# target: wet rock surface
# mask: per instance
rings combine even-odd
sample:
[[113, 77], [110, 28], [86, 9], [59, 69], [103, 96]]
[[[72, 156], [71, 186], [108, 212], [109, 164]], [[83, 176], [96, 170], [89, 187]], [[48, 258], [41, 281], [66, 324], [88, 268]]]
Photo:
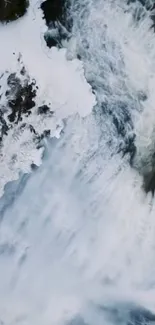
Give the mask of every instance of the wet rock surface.
[[103, 315], [107, 321], [108, 324], [110, 319], [110, 324], [129, 325], [153, 325], [155, 322], [155, 314], [154, 314], [149, 310], [144, 307], [139, 306], [135, 306], [134, 304], [130, 302], [127, 304], [122, 302], [122, 305], [121, 303], [117, 306], [109, 308], [107, 307], [99, 307], [99, 312], [103, 313]]
[[134, 309], [130, 311], [129, 315], [129, 319], [130, 319], [128, 323], [126, 324], [128, 325], [132, 325], [147, 324], [145, 325], [154, 324], [155, 322], [155, 315], [148, 310], [146, 309], [139, 308], [138, 310], [138, 308], [136, 309], [134, 311]]
[[69, 32], [71, 28], [70, 24], [69, 19], [67, 19], [66, 20], [69, 6], [69, 0], [45, 0], [47, 1], [43, 1], [40, 7], [41, 7], [43, 13], [43, 17], [45, 20], [48, 29], [44, 36], [44, 38], [48, 47], [51, 48], [52, 46], [56, 46], [61, 47], [64, 40], [69, 38]]
[[46, 129], [42, 133], [38, 133], [34, 126], [29, 123], [26, 123], [27, 119], [35, 110], [37, 115], [41, 115], [43, 119], [45, 115], [46, 116], [52, 117], [54, 113], [46, 103], [36, 108], [36, 99], [37, 95], [38, 87], [35, 80], [30, 78], [26, 71], [26, 70], [22, 62], [20, 56], [17, 60], [21, 61], [22, 67], [20, 70], [20, 73], [11, 73], [5, 72], [1, 77], [2, 83], [6, 83], [5, 86], [5, 93], [3, 88], [0, 88], [0, 143], [2, 143], [4, 137], [8, 135], [8, 131], [19, 125], [20, 132], [23, 132], [24, 129], [28, 127], [31, 133], [34, 135], [37, 142], [44, 138], [50, 136], [50, 130]]
[[14, 74], [10, 74], [7, 80], [8, 87], [8, 91], [6, 93], [6, 97], [8, 100], [8, 105], [11, 111], [11, 112], [8, 116], [9, 121], [12, 122], [18, 123], [19, 120], [22, 120], [22, 114], [27, 114], [28, 116], [31, 112], [31, 109], [35, 106], [35, 102], [34, 99], [36, 96], [36, 91], [37, 90], [32, 87], [36, 84], [32, 81], [31, 83], [29, 80], [25, 80], [23, 86], [20, 81], [20, 79], [16, 76], [15, 72]]
[[27, 75], [23, 82], [18, 75], [16, 73], [12, 73], [8, 75], [6, 84], [7, 88], [5, 94], [1, 92], [1, 96], [5, 97], [6, 101], [4, 106], [3, 101], [0, 104], [0, 121], [1, 131], [0, 140], [2, 141], [4, 136], [7, 135], [10, 128], [14, 127], [14, 124], [17, 124], [22, 121], [23, 117], [23, 114], [27, 115], [31, 114], [31, 109], [35, 106], [35, 102], [34, 99], [36, 95], [36, 89], [33, 88], [34, 84], [34, 83], [30, 81], [27, 77]]
[[140, 154], [135, 143], [135, 150], [134, 150], [132, 158], [130, 162], [131, 162], [131, 167], [137, 171], [140, 175], [142, 178], [142, 187], [144, 191], [146, 194], [150, 192], [153, 196], [155, 193], [155, 154], [150, 152], [148, 148], [148, 153], [142, 157], [138, 155]]
[[16, 71], [5, 71], [0, 76], [0, 167], [1, 171], [0, 188], [0, 196], [3, 195], [5, 185], [9, 181], [17, 180], [20, 172], [27, 174], [37, 169], [41, 164], [44, 153], [46, 141], [53, 134], [58, 133], [62, 126], [60, 125], [55, 113], [51, 108], [50, 100], [46, 102], [46, 98], [40, 97], [40, 90], [35, 80], [31, 77], [29, 75], [22, 61], [21, 55], [19, 55]]
[[155, 168], [152, 168], [152, 171], [150, 173], [146, 174], [143, 175], [143, 186], [144, 190], [146, 193], [151, 192], [153, 196], [155, 192]]
[[8, 22], [13, 21], [24, 15], [27, 11], [29, 4], [29, 0], [0, 0], [0, 21], [3, 22]]
[[46, 21], [47, 26], [50, 26], [51, 22], [56, 22], [57, 20], [62, 21], [63, 21], [65, 13], [64, 14], [65, 6], [65, 0], [47, 0], [43, 2], [42, 1], [41, 8], [43, 12], [44, 16], [44, 17]]
[[[123, 304], [122, 303], [122, 308], [119, 306], [114, 308], [110, 308], [102, 306], [98, 306], [97, 309], [100, 315], [100, 320], [102, 319], [103, 323], [109, 324], [130, 325], [153, 325], [155, 322], [155, 315], [148, 310], [144, 308], [138, 307], [137, 308], [129, 305], [130, 306], [123, 306]], [[78, 316], [74, 318], [69, 322], [65, 325], [89, 325], [89, 323], [85, 321], [82, 317]], [[97, 325], [101, 322], [96, 322]]]

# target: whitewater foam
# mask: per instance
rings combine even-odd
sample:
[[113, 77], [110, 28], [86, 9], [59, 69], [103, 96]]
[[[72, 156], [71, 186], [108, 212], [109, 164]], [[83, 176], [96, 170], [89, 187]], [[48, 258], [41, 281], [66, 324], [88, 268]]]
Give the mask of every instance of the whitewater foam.
[[[147, 196], [142, 189], [142, 176], [129, 165], [128, 155], [122, 156], [119, 150], [120, 144], [132, 131], [136, 136], [137, 152], [144, 156], [149, 154], [141, 136], [147, 133], [147, 128], [153, 129], [154, 125], [153, 106], [147, 104], [153, 100], [154, 86], [153, 82], [154, 70], [155, 37], [151, 28], [151, 21], [147, 12], [137, 23], [134, 13], [139, 4], [128, 6], [122, 1], [90, 1], [76, 2], [72, 7], [73, 21], [73, 35], [76, 40], [75, 52], [80, 54], [83, 62], [86, 77], [94, 89], [98, 102], [92, 113], [82, 117], [75, 110], [65, 121], [65, 127], [59, 139], [54, 139], [47, 146], [47, 153], [42, 166], [31, 176], [22, 192], [5, 212], [0, 225], [0, 280], [0, 315], [4, 324], [52, 324], [57, 325], [72, 324], [109, 325], [137, 323], [137, 313], [141, 314], [147, 325], [154, 319], [155, 305], [155, 274], [154, 261], [155, 235], [154, 200], [149, 192]], [[125, 112], [129, 113], [129, 120], [125, 125], [125, 136], [120, 135], [111, 117], [115, 114], [119, 122], [123, 120]], [[67, 51], [54, 49], [50, 53], [56, 57]], [[153, 132], [149, 133], [149, 141], [153, 146]], [[140, 169], [141, 159], [137, 153], [137, 164]], [[67, 63], [66, 71], [73, 64], [78, 61]], [[147, 121], [144, 114], [148, 114]]]

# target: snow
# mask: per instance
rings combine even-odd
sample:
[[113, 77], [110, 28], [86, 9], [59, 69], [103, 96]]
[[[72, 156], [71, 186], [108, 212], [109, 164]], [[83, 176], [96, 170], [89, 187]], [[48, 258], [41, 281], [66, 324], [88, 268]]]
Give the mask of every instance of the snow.
[[[67, 60], [66, 55], [67, 50], [54, 48], [49, 50], [46, 46], [43, 36], [46, 29], [42, 16], [42, 12], [39, 8], [39, 2], [31, 0], [31, 4], [26, 15], [18, 20], [6, 25], [0, 25], [0, 38], [2, 43], [0, 55], [0, 75], [6, 72], [16, 72], [18, 75], [22, 65], [18, 61], [19, 55], [21, 56], [23, 64], [31, 80], [35, 79], [36, 83], [39, 88], [37, 92], [36, 102], [36, 106], [29, 118], [24, 117], [22, 123], [30, 124], [39, 130], [39, 132], [49, 129], [52, 135], [58, 137], [63, 125], [63, 119], [77, 112], [83, 117], [90, 113], [95, 103], [95, 98], [92, 93], [90, 85], [86, 82], [82, 62], [76, 59], [71, 60]], [[27, 172], [30, 171], [30, 165], [33, 161], [37, 166], [41, 164], [43, 149], [37, 150], [30, 130], [26, 129], [18, 135], [20, 124], [9, 131], [3, 142], [3, 147], [1, 151], [0, 162], [0, 197], [3, 193], [4, 187], [7, 182], [18, 178], [19, 171]], [[50, 105], [51, 110], [55, 112], [55, 116], [39, 117], [36, 113], [36, 107], [45, 103]], [[6, 99], [4, 95], [6, 90], [6, 75], [0, 81], [2, 97], [0, 104], [6, 106]], [[16, 154], [16, 161], [13, 165], [10, 158]]]

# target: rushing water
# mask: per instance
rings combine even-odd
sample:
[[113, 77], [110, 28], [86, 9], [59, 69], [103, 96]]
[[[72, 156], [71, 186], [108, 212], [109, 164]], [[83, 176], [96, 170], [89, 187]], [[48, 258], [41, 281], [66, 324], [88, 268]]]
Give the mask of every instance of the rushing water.
[[151, 193], [146, 194], [143, 189], [143, 175], [152, 172], [153, 167], [155, 115], [154, 111], [155, 97], [155, 38], [148, 12], [137, 2], [127, 4], [122, 0], [77, 0], [72, 2], [70, 13], [73, 19], [72, 38], [68, 50], [68, 57], [78, 54], [83, 62], [87, 80], [91, 85], [96, 96], [97, 104], [91, 113], [84, 117], [75, 113], [66, 119], [64, 129], [59, 139], [54, 138], [48, 143], [43, 164], [26, 182], [21, 178], [13, 194], [14, 183], [10, 190], [6, 189], [6, 193], [1, 202], [0, 248], [0, 317], [2, 324], [40, 325], [124, 325], [155, 324], [155, 210], [154, 199]]

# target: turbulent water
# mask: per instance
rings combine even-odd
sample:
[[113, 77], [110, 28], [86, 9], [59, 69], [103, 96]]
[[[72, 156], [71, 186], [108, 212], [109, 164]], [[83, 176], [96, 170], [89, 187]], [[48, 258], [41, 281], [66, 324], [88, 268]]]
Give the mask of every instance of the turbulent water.
[[[72, 18], [73, 23], [71, 40], [67, 43], [66, 57], [76, 62], [76, 55], [82, 61], [87, 82], [92, 86], [92, 90], [96, 97], [96, 102], [92, 99], [92, 112], [87, 107], [87, 100], [80, 99], [80, 92], [73, 94], [68, 91], [79, 85], [73, 82], [73, 88], [67, 88], [68, 105], [73, 106], [75, 96], [75, 107], [70, 114], [59, 111], [58, 116], [65, 117], [63, 130], [58, 138], [53, 137], [48, 142], [42, 166], [29, 177], [25, 177], [5, 188], [5, 193], [0, 202], [1, 219], [0, 228], [0, 318], [2, 325], [19, 325], [124, 325], [155, 324], [155, 204], [151, 191], [147, 195], [143, 188], [144, 176], [152, 173], [154, 161], [155, 131], [155, 37], [149, 13], [139, 2], [126, 3], [122, 0], [77, 0], [72, 2], [68, 15]], [[45, 83], [47, 73], [49, 81], [48, 61], [42, 78]], [[71, 69], [66, 58], [62, 63], [67, 65], [65, 72]], [[54, 52], [53, 57], [58, 56], [65, 52]], [[75, 81], [78, 71], [74, 71]], [[31, 62], [30, 68], [35, 71]], [[63, 87], [60, 91], [60, 97], [63, 92]], [[82, 99], [84, 94], [81, 87]]]

